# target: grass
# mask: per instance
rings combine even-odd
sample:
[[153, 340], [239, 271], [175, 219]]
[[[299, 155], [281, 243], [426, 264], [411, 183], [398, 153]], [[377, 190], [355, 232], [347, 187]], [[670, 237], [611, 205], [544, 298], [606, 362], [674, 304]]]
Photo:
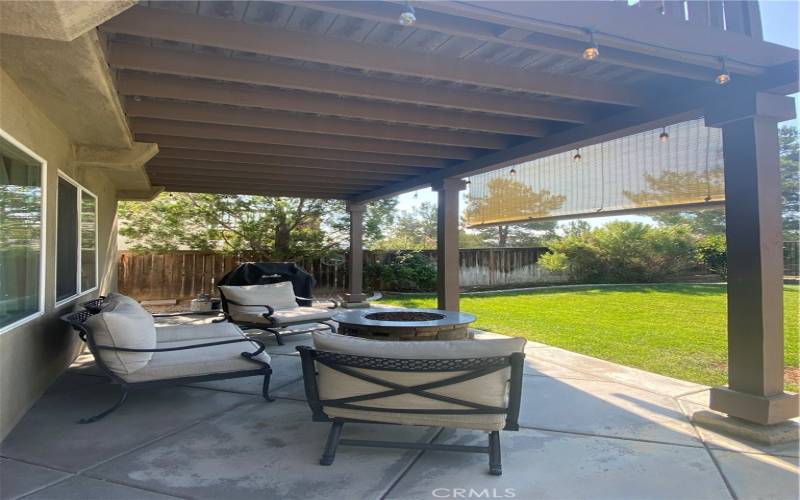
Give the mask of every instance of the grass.
[[[660, 284], [587, 288], [550, 288], [521, 292], [501, 292], [483, 295], [468, 295], [461, 298], [461, 309], [478, 317], [473, 326], [480, 329], [525, 338], [580, 353], [676, 378], [713, 386], [727, 383], [726, 288], [724, 284]], [[798, 391], [798, 306], [800, 302], [800, 287], [788, 284], [784, 289], [786, 390]], [[434, 296], [389, 296], [380, 302], [408, 307], [435, 308]]]

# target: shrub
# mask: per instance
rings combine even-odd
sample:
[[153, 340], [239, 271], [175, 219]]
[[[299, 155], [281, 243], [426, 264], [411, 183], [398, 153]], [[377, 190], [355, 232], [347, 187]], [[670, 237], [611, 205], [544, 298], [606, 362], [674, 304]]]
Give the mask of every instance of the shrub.
[[655, 282], [679, 275], [691, 266], [694, 254], [691, 236], [685, 227], [659, 228], [640, 223], [624, 222], [613, 222], [602, 227], [575, 234], [570, 234], [561, 239], [549, 243], [550, 253], [542, 257], [539, 262], [545, 268], [554, 271], [568, 271], [574, 281], [588, 283], [610, 283]]
[[697, 259], [704, 263], [709, 270], [724, 279], [727, 279], [727, 252], [725, 235], [712, 235], [704, 238], [699, 241], [696, 246]]
[[378, 262], [367, 267], [367, 276], [375, 288], [380, 287], [387, 290], [420, 292], [418, 291], [431, 291], [436, 289], [437, 270], [435, 263], [428, 257], [420, 252], [408, 251], [401, 251], [385, 262]]

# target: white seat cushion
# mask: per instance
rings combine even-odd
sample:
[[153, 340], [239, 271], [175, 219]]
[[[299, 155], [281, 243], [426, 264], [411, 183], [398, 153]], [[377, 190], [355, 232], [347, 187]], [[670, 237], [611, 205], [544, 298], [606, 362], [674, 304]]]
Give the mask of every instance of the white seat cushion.
[[296, 307], [276, 310], [271, 317], [275, 323], [272, 323], [261, 314], [257, 313], [240, 313], [232, 317], [236, 321], [251, 323], [256, 323], [268, 325], [273, 324], [279, 326], [283, 324], [309, 322], [309, 323], [330, 320], [333, 314], [332, 310], [326, 308], [306, 307]]
[[199, 340], [230, 337], [237, 337], [242, 335], [241, 331], [237, 326], [232, 323], [226, 322], [220, 323], [190, 324], [157, 326], [156, 331], [157, 343], [190, 340]]
[[[373, 357], [405, 359], [450, 359], [507, 356], [515, 352], [522, 352], [526, 341], [520, 338], [475, 340], [401, 342], [369, 340], [324, 332], [314, 334], [314, 346], [319, 350]], [[490, 431], [501, 430], [505, 424], [505, 414], [474, 415], [466, 414], [453, 414], [445, 415], [384, 412], [344, 409], [326, 406], [323, 411], [329, 416], [410, 425], [420, 425], [465, 428]], [[505, 368], [477, 378], [439, 388], [431, 389], [430, 392], [466, 401], [496, 407], [506, 408], [508, 399], [508, 383], [511, 368]], [[318, 363], [318, 383], [320, 398], [324, 400], [356, 396], [388, 390], [388, 388], [347, 375]], [[360, 401], [354, 404], [384, 408], [409, 409], [467, 409], [462, 405], [438, 401], [410, 394]], [[465, 371], [433, 372], [405, 372], [352, 368], [356, 371], [406, 386], [411, 386], [455, 377]]]
[[[229, 344], [176, 351], [160, 352], [155, 353], [147, 365], [134, 373], [122, 377], [128, 382], [141, 382], [227, 373], [251, 370], [257, 370], [263, 366], [240, 355], [244, 352], [254, 352], [259, 346], [252, 342], [238, 342]], [[216, 339], [199, 339], [157, 343], [159, 348], [178, 347], [215, 341], [230, 340], [230, 336]], [[270, 357], [265, 351], [254, 358], [265, 363], [270, 363]]]
[[[235, 319], [242, 314], [255, 314], [259, 315], [267, 312], [266, 304], [275, 309], [293, 308], [298, 306], [294, 293], [292, 283], [287, 281], [273, 284], [238, 286], [218, 286], [227, 301], [228, 313]], [[241, 304], [238, 305], [230, 302]]]
[[[156, 347], [156, 331], [153, 317], [138, 304], [133, 304], [123, 301], [118, 301], [105, 306], [100, 313], [93, 315], [86, 320], [85, 325], [91, 329], [95, 343], [99, 345], [138, 349], [152, 349]], [[153, 352], [123, 352], [104, 349], [99, 349], [99, 355], [101, 359], [111, 371], [117, 374], [132, 374], [146, 366], [153, 356]]]

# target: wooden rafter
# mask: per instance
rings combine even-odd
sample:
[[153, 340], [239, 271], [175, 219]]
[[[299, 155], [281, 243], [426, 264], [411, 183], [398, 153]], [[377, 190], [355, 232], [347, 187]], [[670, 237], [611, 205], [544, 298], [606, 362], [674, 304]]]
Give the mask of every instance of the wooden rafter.
[[294, 172], [298, 175], [313, 175], [336, 176], [343, 178], [350, 178], [355, 177], [390, 181], [429, 172], [430, 170], [417, 167], [411, 167], [365, 164], [353, 165], [342, 162], [316, 162], [309, 160], [275, 157], [271, 161], [255, 159], [251, 161], [241, 162], [237, 158], [215, 157], [204, 154], [195, 154], [177, 153], [167, 150], [159, 153], [149, 164], [154, 165], [177, 167], [194, 167], [211, 169], [232, 170], [249, 168], [254, 169], [272, 170], [278, 172]]
[[[457, 36], [511, 47], [550, 52], [579, 58], [586, 45], [586, 41], [533, 32], [505, 24], [490, 23], [477, 18], [459, 17], [425, 9], [429, 7], [434, 8], [429, 2], [418, 3], [419, 12], [414, 27]], [[603, 47], [602, 62], [673, 76], [703, 81], [710, 81], [719, 73], [715, 69], [611, 47]], [[303, 1], [302, 5], [307, 8], [369, 20], [392, 23], [396, 21], [400, 7], [391, 3], [374, 1], [323, 1], [309, 2]], [[757, 72], [757, 68], [749, 68], [751, 73]], [[518, 24], [524, 27], [524, 20]]]
[[[433, 168], [441, 168], [452, 165], [453, 161], [438, 158], [357, 152], [266, 144], [186, 137], [149, 134], [136, 134], [136, 140], [140, 142], [155, 143], [162, 148], [168, 148], [176, 150], [188, 150], [197, 154], [214, 152], [286, 157], [340, 161], [356, 165], [362, 163], [381, 165]], [[418, 173], [424, 171], [417, 168]]]
[[[234, 181], [243, 181], [261, 183], [267, 183], [275, 186], [300, 184], [310, 187], [329, 187], [339, 189], [343, 191], [351, 191], [372, 189], [386, 184], [385, 182], [363, 179], [340, 179], [328, 177], [293, 175], [284, 175], [267, 172], [254, 172], [239, 170], [232, 171], [218, 170], [193, 170], [192, 174], [195, 179], [204, 180], [213, 180], [221, 182]], [[161, 167], [156, 165], [148, 168], [149, 175], [154, 179], [172, 178], [177, 179], [185, 178], [188, 168]]]
[[110, 20], [101, 27], [105, 31], [189, 43], [365, 70], [465, 83], [486, 87], [628, 106], [638, 106], [646, 103], [649, 97], [641, 89], [554, 73], [532, 71], [452, 58], [429, 53], [394, 48], [389, 49], [311, 33], [292, 31], [196, 15], [136, 6]]
[[504, 149], [515, 142], [507, 137], [473, 132], [453, 131], [369, 122], [298, 114], [282, 111], [271, 111], [240, 107], [201, 103], [144, 99], [138, 100], [129, 97], [126, 101], [126, 114], [134, 117], [153, 118], [222, 125], [240, 126], [309, 133], [347, 136], [385, 140], [413, 142], [419, 144], [432, 144], [485, 149]]
[[188, 183], [165, 183], [153, 183], [157, 186], [163, 186], [167, 192], [201, 193], [239, 195], [255, 195], [279, 197], [289, 197], [313, 199], [346, 199], [350, 196], [346, 193], [338, 193], [314, 191], [309, 189], [280, 189], [272, 188], [268, 186], [262, 187], [251, 185], [237, 185], [233, 186], [223, 185], [218, 182], [209, 184], [205, 183], [192, 184]]
[[112, 42], [109, 49], [109, 62], [115, 68], [145, 71], [154, 73], [203, 78], [324, 93], [329, 94], [366, 98], [383, 101], [417, 104], [519, 117], [581, 123], [592, 121], [599, 113], [590, 107], [511, 96], [434, 86], [411, 82], [403, 82], [339, 72], [312, 69], [266, 61], [250, 61], [162, 48], [154, 48], [125, 43]]
[[385, 140], [356, 138], [345, 136], [338, 136], [233, 126], [133, 117], [131, 121], [134, 133], [141, 133], [224, 140], [270, 144], [361, 152], [453, 159], [468, 159], [480, 156], [477, 150], [466, 148]]
[[122, 95], [175, 99], [287, 111], [310, 113], [349, 118], [355, 118], [407, 124], [534, 137], [540, 137], [548, 134], [552, 126], [544, 122], [510, 117], [496, 116], [425, 107], [414, 107], [402, 104], [351, 99], [304, 92], [290, 92], [269, 87], [253, 88], [249, 86], [237, 86], [214, 81], [191, 80], [162, 75], [145, 74], [125, 71], [118, 76], [118, 90]]

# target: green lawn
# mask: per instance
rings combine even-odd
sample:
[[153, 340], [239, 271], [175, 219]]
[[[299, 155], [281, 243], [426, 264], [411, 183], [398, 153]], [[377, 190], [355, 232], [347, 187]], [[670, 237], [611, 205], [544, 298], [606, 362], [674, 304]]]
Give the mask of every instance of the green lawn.
[[[462, 297], [462, 310], [477, 315], [476, 328], [516, 336], [669, 376], [713, 386], [726, 383], [726, 285], [686, 284], [663, 284], [588, 288], [554, 288], [520, 292], [497, 293]], [[785, 364], [796, 375], [786, 378], [786, 390], [797, 391], [799, 286], [784, 286], [785, 336]], [[409, 307], [436, 307], [433, 296], [392, 296], [380, 302]]]

